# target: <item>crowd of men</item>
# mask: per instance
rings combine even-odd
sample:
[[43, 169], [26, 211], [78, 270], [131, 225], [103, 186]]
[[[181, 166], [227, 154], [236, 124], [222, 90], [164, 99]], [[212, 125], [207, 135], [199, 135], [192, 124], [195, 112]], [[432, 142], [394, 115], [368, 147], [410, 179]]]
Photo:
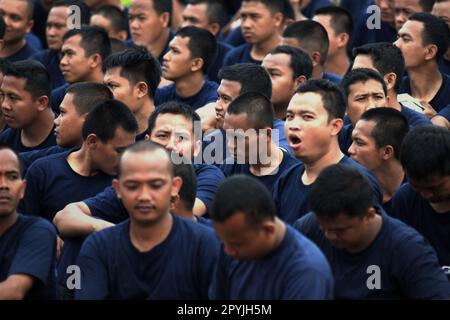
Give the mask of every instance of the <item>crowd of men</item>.
[[175, 300], [242, 299], [303, 300], [342, 299], [450, 299], [450, 0], [230, 0], [131, 0], [129, 7], [116, 0], [0, 0], [0, 300], [25, 299], [171, 299]]

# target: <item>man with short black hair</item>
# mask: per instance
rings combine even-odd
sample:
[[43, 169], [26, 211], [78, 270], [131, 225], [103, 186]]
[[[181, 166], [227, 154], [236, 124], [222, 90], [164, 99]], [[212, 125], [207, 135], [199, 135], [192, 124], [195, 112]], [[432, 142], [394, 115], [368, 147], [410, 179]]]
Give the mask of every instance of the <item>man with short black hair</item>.
[[436, 253], [426, 240], [415, 230], [401, 222], [388, 216], [373, 203], [374, 192], [370, 182], [356, 169], [339, 163], [326, 168], [320, 173], [310, 191], [309, 200], [312, 212], [297, 221], [294, 227], [317, 244], [329, 261], [335, 280], [335, 298], [341, 299], [448, 299], [450, 295], [450, 284], [439, 266]]
[[425, 12], [427, 13], [431, 12], [435, 0], [394, 0], [395, 26], [398, 32], [403, 26], [412, 14]]
[[[434, 15], [440, 18], [445, 22], [446, 22], [450, 29], [450, 0], [437, 0], [435, 3], [431, 12]], [[450, 47], [445, 54], [443, 56], [439, 62], [439, 67], [441, 72], [448, 75], [450, 74]]]
[[103, 28], [107, 31], [109, 38], [113, 39], [117, 39], [124, 42], [127, 38], [126, 23], [126, 19], [123, 11], [119, 7], [112, 5], [104, 5], [93, 11], [90, 20], [90, 25], [95, 25]]

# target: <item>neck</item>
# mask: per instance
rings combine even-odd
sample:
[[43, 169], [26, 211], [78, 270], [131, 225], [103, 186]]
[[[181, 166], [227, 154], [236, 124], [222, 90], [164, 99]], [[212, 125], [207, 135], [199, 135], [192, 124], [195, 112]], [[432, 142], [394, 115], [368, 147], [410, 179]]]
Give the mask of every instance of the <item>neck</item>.
[[318, 159], [311, 161], [300, 159], [304, 162], [305, 170], [302, 176], [302, 180], [305, 185], [313, 184], [320, 172], [326, 167], [330, 165], [339, 163], [344, 156], [340, 149], [337, 141], [333, 141], [330, 146], [328, 152], [323, 155]]
[[312, 73], [312, 77], [310, 78], [321, 79], [323, 78], [323, 66], [321, 66], [320, 64], [313, 68]]
[[187, 209], [182, 205], [178, 205], [176, 208], [172, 209], [172, 212], [176, 215], [183, 218], [188, 220], [191, 221], [197, 222], [197, 219], [193, 213], [192, 210]]
[[392, 161], [388, 161], [380, 167], [372, 171], [378, 182], [382, 190], [383, 196], [383, 204], [390, 200], [401, 185], [404, 179], [405, 174], [399, 161], [394, 159], [390, 160]]
[[413, 68], [408, 70], [410, 81], [411, 92], [412, 96], [420, 101], [424, 101], [428, 102], [432, 100], [438, 91], [442, 84], [443, 80], [442, 75], [439, 70], [436, 64], [431, 65], [431, 62], [428, 66], [424, 66], [420, 68]]
[[394, 109], [398, 111], [401, 111], [401, 106], [397, 99], [397, 93], [392, 89], [388, 91], [388, 97], [389, 97], [387, 106]]
[[276, 217], [274, 226], [275, 228], [275, 234], [270, 251], [268, 253], [272, 252], [278, 248], [281, 244], [285, 236], [286, 232], [286, 225], [283, 221]]
[[153, 42], [147, 45], [147, 49], [157, 60], [161, 54], [164, 50], [167, 45], [168, 39], [169, 39], [170, 29], [166, 28], [157, 39]]
[[15, 54], [25, 46], [26, 42], [25, 38], [22, 39], [16, 42], [11, 43], [5, 43], [4, 47], [0, 52], [0, 57], [2, 58], [6, 58], [11, 56]]
[[[258, 154], [258, 164], [250, 164], [250, 171], [253, 175], [258, 176], [262, 176], [271, 175], [280, 165], [283, 160], [284, 155], [281, 149], [276, 146], [273, 142], [271, 142], [267, 151], [267, 155], [262, 155], [266, 159], [260, 159], [261, 155]], [[267, 160], [264, 163], [260, 160]]]
[[40, 112], [37, 119], [28, 125], [22, 128], [21, 137], [22, 142], [25, 146], [32, 147], [37, 146], [43, 142], [49, 135], [53, 128], [54, 116], [49, 106], [44, 111]]
[[147, 130], [148, 126], [148, 120], [151, 114], [155, 109], [154, 105], [153, 100], [147, 98], [143, 106], [136, 111], [134, 115], [138, 123], [138, 133], [140, 134]]
[[92, 82], [99, 83], [103, 84], [103, 81], [104, 75], [100, 67], [93, 70], [86, 78], [86, 79], [81, 80], [80, 82]]
[[67, 158], [67, 162], [72, 169], [74, 171], [78, 174], [82, 176], [93, 176], [97, 174], [98, 170], [93, 166], [92, 159], [88, 146], [84, 142], [78, 151], [70, 153]]
[[367, 231], [367, 235], [357, 247], [351, 249], [347, 249], [349, 252], [355, 254], [360, 252], [370, 246], [380, 231], [382, 226], [382, 219], [381, 215], [377, 214], [376, 213], [373, 219], [373, 220], [370, 224]]
[[0, 219], [0, 236], [1, 236], [17, 221], [18, 217], [18, 214], [15, 210], [14, 212], [15, 213], [9, 214], [6, 216], [1, 216]]
[[438, 213], [444, 214], [446, 213], [450, 213], [450, 199], [437, 203], [430, 203], [430, 206]]
[[170, 213], [168, 211], [161, 219], [154, 223], [149, 225], [147, 224], [141, 224], [134, 220], [130, 218], [130, 239], [134, 247], [141, 252], [149, 251], [156, 246], [165, 240], [169, 234], [173, 225], [173, 219]]
[[202, 72], [198, 72], [191, 74], [188, 76], [180, 79], [176, 81], [176, 92], [178, 96], [185, 98], [193, 96], [199, 92], [203, 86], [205, 82], [204, 76]]
[[250, 54], [253, 59], [257, 61], [262, 61], [267, 54], [273, 49], [279, 45], [281, 44], [282, 38], [278, 33], [275, 33], [272, 37], [263, 42], [255, 44], [252, 45], [252, 48]]
[[344, 49], [343, 51], [339, 51], [336, 55], [332, 56], [328, 56], [324, 67], [325, 71], [336, 74], [341, 76], [345, 75], [350, 65], [350, 62], [347, 54]]

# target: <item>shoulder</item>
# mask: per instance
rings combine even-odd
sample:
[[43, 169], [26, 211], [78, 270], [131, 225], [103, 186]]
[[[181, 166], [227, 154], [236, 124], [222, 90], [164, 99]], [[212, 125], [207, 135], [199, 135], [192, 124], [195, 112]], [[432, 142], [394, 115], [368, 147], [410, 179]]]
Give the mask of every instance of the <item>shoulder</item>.
[[56, 231], [54, 226], [50, 222], [45, 219], [38, 217], [34, 216], [30, 216], [20, 215], [18, 226], [23, 226], [23, 233], [32, 234], [43, 241], [45, 235], [53, 237], [56, 236]]
[[213, 165], [209, 164], [193, 164], [193, 167], [196, 174], [198, 178], [206, 176], [215, 176], [215, 177], [223, 179], [224, 177], [223, 172], [217, 167]]
[[198, 222], [190, 221], [186, 219], [181, 218], [177, 216], [173, 215], [174, 223], [179, 230], [180, 234], [189, 235], [189, 238], [193, 245], [198, 245], [203, 246], [218, 245], [218, 241], [212, 228]]

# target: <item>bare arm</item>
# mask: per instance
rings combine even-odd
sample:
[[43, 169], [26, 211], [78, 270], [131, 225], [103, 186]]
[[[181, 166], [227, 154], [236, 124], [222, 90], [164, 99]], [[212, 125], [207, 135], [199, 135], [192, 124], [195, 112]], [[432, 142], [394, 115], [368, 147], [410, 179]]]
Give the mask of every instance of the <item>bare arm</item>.
[[22, 300], [30, 289], [31, 289], [35, 281], [33, 277], [25, 274], [14, 274], [9, 276], [6, 280], [0, 283], [0, 300]]
[[86, 236], [92, 233], [114, 225], [110, 222], [92, 217], [90, 209], [83, 201], [69, 204], [55, 215], [53, 222], [62, 237], [68, 237]]

